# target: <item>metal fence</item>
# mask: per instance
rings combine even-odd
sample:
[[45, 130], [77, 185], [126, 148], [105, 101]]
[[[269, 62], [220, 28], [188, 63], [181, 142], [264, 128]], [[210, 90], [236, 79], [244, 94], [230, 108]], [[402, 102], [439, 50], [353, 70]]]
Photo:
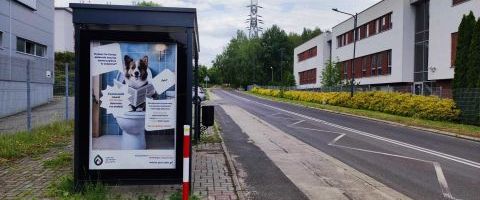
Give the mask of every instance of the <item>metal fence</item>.
[[[408, 86], [394, 87], [386, 87], [356, 87], [355, 92], [380, 91], [391, 92], [395, 92], [410, 93], [415, 95], [436, 96], [443, 98], [453, 99], [455, 101], [456, 107], [460, 109], [461, 113], [459, 117], [459, 121], [463, 123], [476, 125], [480, 125], [480, 88], [468, 89], [455, 89], [455, 90], [438, 87], [423, 88], [423, 91], [417, 88]], [[249, 86], [249, 90], [254, 87], [258, 87], [268, 89], [296, 90], [301, 91], [329, 92], [350, 92], [350, 87], [340, 87], [318, 88], [302, 89], [295, 87], [269, 86]]]
[[[355, 86], [355, 92], [383, 91], [386, 92], [394, 92], [409, 93], [418, 95], [431, 96], [437, 96], [441, 98], [452, 98], [452, 89], [447, 89], [440, 87], [431, 87], [417, 88], [414, 86]], [[294, 90], [303, 91], [328, 92], [350, 92], [351, 90], [350, 86], [325, 87], [319, 88], [305, 88], [293, 86], [288, 87], [282, 86], [249, 86], [248, 88], [250, 89], [254, 87], [258, 87], [268, 89]]]
[[72, 74], [73, 66], [65, 66], [64, 70], [57, 74], [52, 74], [56, 79], [55, 84], [32, 81], [30, 71], [30, 67], [26, 65], [27, 81], [4, 81], [0, 83], [0, 112], [0, 134], [9, 133], [20, 131], [29, 131], [33, 128], [53, 122], [62, 120], [73, 119], [74, 115], [74, 83]]
[[453, 92], [453, 98], [456, 103], [456, 106], [461, 110], [460, 119], [462, 122], [470, 124], [479, 125], [480, 125], [480, 88], [474, 88], [472, 89], [455, 89]]

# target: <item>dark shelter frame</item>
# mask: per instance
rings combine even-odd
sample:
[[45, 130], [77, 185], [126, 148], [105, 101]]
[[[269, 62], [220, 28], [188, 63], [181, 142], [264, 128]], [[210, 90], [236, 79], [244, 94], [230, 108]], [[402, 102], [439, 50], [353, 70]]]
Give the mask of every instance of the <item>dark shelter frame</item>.
[[[192, 125], [192, 85], [193, 71], [198, 69], [198, 55], [199, 49], [198, 30], [196, 14], [196, 9], [190, 8], [146, 7], [110, 5], [78, 4], [69, 4], [73, 11], [73, 20], [75, 31], [75, 122], [74, 149], [74, 177], [75, 185], [81, 187], [87, 182], [99, 181], [109, 184], [178, 184], [182, 183], [183, 163], [183, 125]], [[176, 165], [175, 169], [149, 169], [127, 170], [89, 170], [89, 143], [90, 103], [88, 99], [90, 92], [90, 44], [92, 40], [102, 41], [149, 42], [163, 42], [176, 43], [178, 48], [177, 57], [177, 102]], [[198, 80], [194, 79], [197, 86]]]

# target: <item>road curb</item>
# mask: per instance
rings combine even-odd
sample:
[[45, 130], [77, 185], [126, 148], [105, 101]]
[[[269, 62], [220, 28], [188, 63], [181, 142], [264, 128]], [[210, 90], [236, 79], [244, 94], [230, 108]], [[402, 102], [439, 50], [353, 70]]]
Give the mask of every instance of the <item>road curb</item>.
[[[480, 142], [480, 138], [471, 137], [445, 131], [415, 126], [402, 124], [402, 123], [395, 122], [379, 119], [364, 116], [346, 113], [335, 111], [324, 109], [314, 107], [290, 102], [283, 102], [281, 103], [285, 103], [298, 106], [306, 107], [328, 112], [336, 114], [365, 119], [371, 120], [388, 124], [397, 126], [406, 127], [432, 133], [448, 136], [467, 140], [476, 142]], [[271, 100], [264, 97], [260, 96], [253, 95], [245, 92], [241, 92], [241, 93], [260, 98], [266, 100]]]
[[228, 152], [228, 150], [224, 142], [224, 139], [222, 135], [222, 133], [219, 129], [219, 136], [221, 139], [221, 143], [223, 151], [225, 157], [227, 162], [227, 166], [232, 174], [232, 179], [234, 183], [235, 191], [239, 199], [240, 200], [246, 200], [246, 198], [244, 192], [245, 191], [242, 187], [238, 178], [235, 167], [234, 168], [233, 160]]

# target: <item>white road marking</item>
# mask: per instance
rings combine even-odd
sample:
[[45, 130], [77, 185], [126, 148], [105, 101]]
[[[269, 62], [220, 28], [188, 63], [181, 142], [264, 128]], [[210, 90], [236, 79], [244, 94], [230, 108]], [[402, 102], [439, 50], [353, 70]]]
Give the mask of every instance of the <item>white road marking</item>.
[[340, 139], [346, 135], [347, 134], [342, 134], [340, 135], [333, 140], [329, 143], [328, 144], [328, 145], [332, 145], [338, 141]]
[[294, 123], [289, 125], [289, 126], [293, 126], [301, 123], [305, 121], [306, 120], [301, 120], [299, 121], [298, 121]]
[[232, 94], [228, 92], [224, 92], [227, 94], [235, 98], [267, 107], [277, 111], [280, 111], [294, 115], [317, 122], [337, 128], [361, 135], [363, 136], [372, 138], [397, 145], [422, 152], [439, 157], [456, 162], [476, 168], [480, 170], [480, 163], [462, 158], [433, 150], [421, 147], [403, 142], [383, 137], [350, 128], [339, 125], [322, 120], [308, 116], [298, 113], [286, 110], [255, 101], [244, 98], [237, 95]]
[[434, 167], [436, 172], [437, 178], [442, 190], [442, 192], [445, 198], [450, 199], [455, 199], [451, 193], [448, 186], [447, 182], [442, 169], [440, 166], [440, 164], [436, 162], [433, 162]]
[[[294, 126], [300, 124], [297, 122], [289, 125], [288, 126], [292, 128], [312, 130], [314, 131], [323, 132], [336, 133], [341, 135], [338, 136], [330, 142], [329, 141], [328, 145], [340, 148], [348, 149], [353, 150], [360, 151], [368, 153], [378, 154], [382, 155], [395, 157], [412, 160], [432, 164], [434, 167], [437, 178], [437, 180], [440, 186], [442, 194], [446, 200], [447, 199], [456, 200], [456, 199], [452, 194], [449, 189], [447, 181], [445, 177], [442, 169], [439, 163], [437, 162], [420, 159], [411, 157], [394, 154], [364, 149], [352, 147], [341, 145], [336, 144], [340, 139], [347, 135], [347, 134], [344, 133], [325, 130], [320, 129], [308, 128], [296, 126]], [[302, 120], [301, 119], [300, 123], [306, 120]]]
[[450, 199], [454, 200], [455, 199], [450, 191], [445, 177], [442, 169], [439, 163], [437, 162], [420, 159], [411, 157], [394, 154], [387, 153], [383, 152], [369, 150], [351, 147], [336, 144], [336, 142], [344, 136], [347, 134], [342, 134], [330, 142], [328, 145], [337, 147], [342, 148], [359, 151], [389, 156], [395, 157], [412, 160], [428, 163], [433, 164], [436, 174], [438, 183], [439, 183], [442, 193], [442, 194], [446, 199]]

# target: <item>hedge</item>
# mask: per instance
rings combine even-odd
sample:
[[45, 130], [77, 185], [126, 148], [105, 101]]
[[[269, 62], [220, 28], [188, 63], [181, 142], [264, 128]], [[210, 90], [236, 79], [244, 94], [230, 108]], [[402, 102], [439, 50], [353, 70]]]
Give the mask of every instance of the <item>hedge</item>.
[[460, 110], [456, 108], [454, 101], [450, 99], [441, 99], [435, 96], [425, 96], [413, 95], [409, 93], [385, 92], [378, 91], [374, 92], [357, 92], [352, 99], [349, 92], [328, 92], [296, 91], [285, 91], [268, 89], [254, 88], [253, 87], [252, 92], [257, 94], [288, 99], [337, 106], [359, 109], [377, 111], [402, 116], [441, 121], [454, 121], [458, 119], [460, 112]]

